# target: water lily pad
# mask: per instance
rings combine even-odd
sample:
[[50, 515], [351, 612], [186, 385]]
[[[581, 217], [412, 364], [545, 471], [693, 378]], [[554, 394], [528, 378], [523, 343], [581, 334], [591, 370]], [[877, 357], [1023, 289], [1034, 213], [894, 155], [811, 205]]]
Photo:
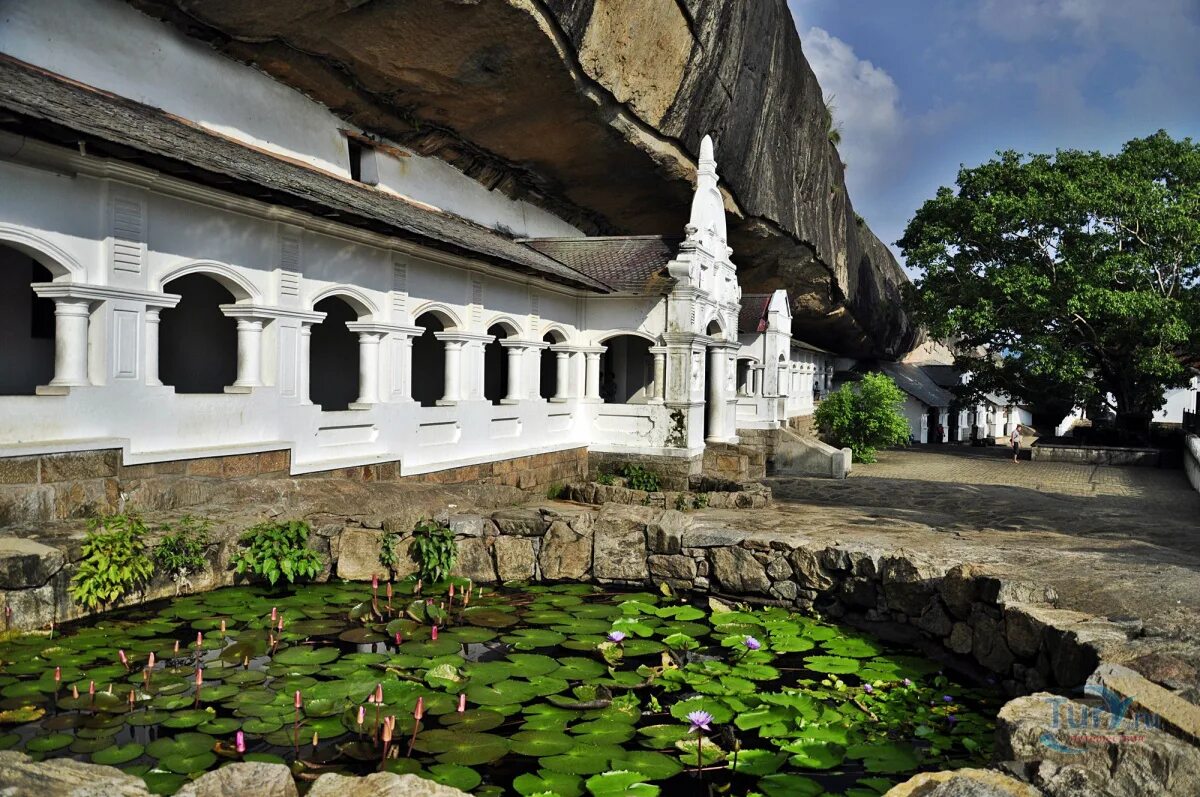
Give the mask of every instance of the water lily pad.
[[633, 770], [642, 774], [645, 780], [666, 780], [673, 777], [681, 771], [683, 767], [676, 758], [655, 751], [641, 751], [635, 750], [626, 752], [612, 762], [613, 768]]
[[512, 735], [510, 740], [512, 751], [519, 754], [534, 757], [540, 757], [564, 753], [579, 743], [579, 740], [560, 731], [550, 730], [525, 730]]
[[675, 747], [679, 752], [680, 761], [689, 768], [695, 768], [701, 766], [706, 767], [726, 760], [727, 756], [726, 752], [718, 746], [716, 742], [707, 739], [702, 742], [696, 736], [675, 742]]
[[729, 762], [730, 768], [741, 774], [758, 777], [775, 773], [788, 760], [788, 754], [775, 752], [764, 749], [742, 749]]
[[541, 758], [538, 763], [542, 768], [559, 773], [581, 775], [589, 775], [602, 772], [610, 768], [610, 761], [623, 755], [622, 749], [616, 745], [592, 745], [580, 744], [561, 754]]
[[639, 772], [624, 770], [619, 770], [602, 773], [588, 778], [585, 785], [590, 793], [595, 797], [656, 797], [659, 793], [659, 787], [644, 783], [644, 776]]
[[279, 730], [285, 722], [281, 719], [271, 718], [256, 718], [244, 720], [242, 724], [242, 729], [245, 733], [259, 735], [264, 735]]
[[528, 773], [520, 775], [513, 780], [513, 788], [521, 795], [537, 795], [548, 793], [563, 797], [580, 797], [583, 793], [583, 779], [578, 775], [555, 772], [550, 770], [542, 769], [536, 774]]
[[853, 745], [846, 749], [846, 757], [861, 760], [867, 771], [879, 773], [893, 773], [904, 772], [917, 768], [920, 763], [917, 751], [912, 745], [899, 742], [874, 743]]
[[547, 675], [559, 669], [559, 662], [549, 656], [537, 654], [519, 653], [513, 653], [508, 656], [508, 660], [513, 664], [517, 673], [526, 678], [543, 675]]
[[274, 655], [273, 662], [277, 664], [288, 665], [318, 665], [327, 664], [337, 659], [340, 654], [337, 648], [332, 646], [318, 647], [311, 647], [298, 645], [281, 650]]
[[167, 719], [162, 722], [163, 727], [175, 729], [182, 729], [195, 727], [201, 724], [216, 719], [216, 712], [210, 708], [179, 711], [175, 712]]
[[45, 707], [28, 704], [8, 709], [0, 710], [0, 724], [17, 724], [35, 721], [45, 715], [46, 711]]
[[820, 770], [829, 769], [840, 765], [846, 757], [846, 749], [839, 745], [819, 742], [800, 742], [784, 745], [781, 749], [792, 754], [788, 761], [795, 766]]
[[413, 745], [414, 749], [435, 754], [440, 762], [470, 766], [488, 763], [504, 756], [509, 750], [509, 742], [499, 735], [477, 732], [464, 732], [438, 729], [426, 731], [418, 734]]
[[482, 777], [474, 770], [466, 766], [452, 763], [439, 763], [429, 766], [429, 773], [426, 777], [438, 783], [465, 791], [473, 789], [482, 782]]
[[831, 674], [847, 674], [856, 672], [860, 668], [860, 663], [857, 659], [833, 656], [826, 656], [821, 655], [806, 657], [804, 660], [807, 667], [815, 672]]
[[242, 722], [236, 718], [224, 717], [219, 717], [196, 726], [198, 731], [216, 736], [227, 735], [233, 733], [241, 727]]
[[568, 680], [588, 680], [602, 675], [605, 671], [605, 666], [597, 661], [580, 657], [565, 657], [559, 660], [560, 668], [554, 672], [556, 677]]
[[158, 763], [161, 768], [179, 774], [188, 774], [202, 772], [213, 766], [216, 762], [216, 754], [209, 752], [204, 752], [195, 754], [172, 754], [159, 759]]
[[813, 779], [798, 775], [787, 773], [777, 773], [760, 778], [757, 783], [757, 789], [768, 797], [816, 797], [823, 794], [825, 790], [823, 786]]
[[673, 705], [670, 710], [671, 715], [680, 720], [686, 722], [689, 713], [697, 711], [705, 711], [713, 717], [713, 721], [719, 724], [729, 722], [733, 717], [733, 711], [720, 702], [712, 699], [700, 697], [679, 702]]
[[469, 709], [463, 712], [448, 713], [442, 717], [443, 724], [462, 731], [487, 731], [500, 726], [505, 721], [505, 715], [489, 709]]
[[879, 646], [865, 639], [848, 637], [826, 640], [821, 646], [830, 654], [836, 656], [854, 658], [869, 658], [879, 654], [883, 651]]
[[145, 751], [145, 747], [139, 743], [131, 743], [107, 747], [92, 754], [91, 759], [94, 763], [113, 766], [127, 763], [140, 757]]
[[519, 618], [513, 614], [496, 608], [478, 607], [471, 607], [462, 613], [462, 619], [473, 625], [489, 628], [505, 628], [515, 625], [519, 622]]
[[171, 795], [178, 791], [187, 781], [187, 776], [159, 770], [150, 770], [140, 775], [152, 795]]
[[58, 733], [54, 733], [35, 737], [26, 744], [25, 749], [30, 752], [50, 752], [62, 749], [68, 746], [74, 741], [74, 737], [70, 735]]

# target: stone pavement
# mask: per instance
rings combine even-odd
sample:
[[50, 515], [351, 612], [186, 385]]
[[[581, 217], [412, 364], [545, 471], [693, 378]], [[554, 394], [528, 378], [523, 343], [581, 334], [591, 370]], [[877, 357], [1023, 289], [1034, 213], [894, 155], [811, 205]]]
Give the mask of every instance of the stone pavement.
[[[855, 465], [851, 478], [840, 481], [811, 478], [770, 478], [777, 505], [752, 514], [759, 529], [791, 532], [815, 540], [858, 541], [864, 545], [929, 552], [946, 561], [983, 563], [1008, 569], [1026, 579], [1055, 588], [1060, 606], [1100, 616], [1140, 619], [1148, 636], [1184, 642], [1192, 649], [1200, 642], [1200, 495], [1191, 490], [1182, 471], [1022, 461], [1013, 465], [1002, 449], [923, 446], [881, 453], [877, 464]], [[730, 517], [729, 526], [744, 525], [747, 519]]]

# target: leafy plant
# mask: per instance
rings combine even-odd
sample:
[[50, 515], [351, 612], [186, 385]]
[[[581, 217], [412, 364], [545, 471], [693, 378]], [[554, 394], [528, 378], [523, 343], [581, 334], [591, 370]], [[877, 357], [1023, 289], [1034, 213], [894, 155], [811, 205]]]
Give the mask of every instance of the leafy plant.
[[559, 498], [563, 495], [565, 488], [563, 484], [556, 482], [550, 485], [547, 490], [546, 497], [550, 500], [555, 500]]
[[[178, 590], [188, 583], [187, 576], [203, 570], [206, 564], [204, 551], [209, 542], [210, 521], [187, 515], [180, 519], [176, 532], [162, 538], [154, 549], [153, 556], [160, 569], [164, 570], [176, 583]], [[170, 525], [163, 525], [164, 530], [171, 529]]]
[[151, 560], [145, 553], [143, 538], [146, 532], [145, 524], [135, 515], [120, 514], [90, 519], [82, 550], [83, 558], [71, 581], [70, 594], [75, 601], [92, 610], [113, 602], [130, 590], [148, 580], [153, 568]]
[[649, 492], [659, 492], [661, 488], [661, 480], [658, 474], [639, 465], [629, 464], [623, 467], [622, 473], [629, 488]]
[[708, 507], [709, 503], [709, 493], [697, 493], [694, 497], [693, 505], [695, 509], [702, 509]]
[[396, 544], [399, 539], [399, 535], [393, 532], [385, 533], [381, 541], [379, 560], [382, 566], [386, 568], [389, 572], [394, 571], [396, 565], [398, 561], [398, 555], [396, 549]]
[[691, 502], [689, 502], [687, 493], [681, 493], [677, 495], [675, 502], [675, 509], [679, 511], [686, 511], [691, 508]]
[[613, 474], [609, 473], [602, 473], [596, 478], [596, 482], [601, 485], [607, 486], [611, 486], [615, 484], [615, 478]]
[[235, 556], [234, 563], [238, 574], [249, 572], [264, 578], [273, 586], [283, 577], [291, 584], [300, 579], [310, 579], [318, 575], [322, 566], [321, 556], [307, 545], [310, 529], [306, 522], [298, 520], [284, 522], [270, 521], [259, 524], [247, 530], [239, 540], [246, 547]]
[[904, 400], [904, 395], [888, 375], [867, 373], [856, 386], [844, 385], [825, 399], [817, 409], [814, 416], [817, 426], [837, 446], [850, 448], [856, 461], [867, 463], [875, 462], [876, 448], [907, 444], [910, 434], [908, 422], [897, 408]]
[[457, 545], [454, 539], [454, 533], [449, 527], [434, 521], [421, 521], [414, 529], [414, 543], [420, 578], [429, 581], [441, 581], [449, 575], [457, 559]]

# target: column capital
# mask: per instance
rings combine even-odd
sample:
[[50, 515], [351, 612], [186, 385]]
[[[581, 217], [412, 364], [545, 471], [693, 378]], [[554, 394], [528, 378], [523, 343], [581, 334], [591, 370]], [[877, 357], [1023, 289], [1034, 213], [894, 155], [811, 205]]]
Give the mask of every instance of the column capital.
[[591, 356], [602, 354], [609, 348], [603, 345], [598, 345], [596, 346], [581, 346], [574, 349], [575, 350]]
[[34, 283], [30, 286], [39, 297], [55, 299], [67, 299], [93, 302], [120, 299], [144, 303], [149, 307], [164, 308], [174, 308], [181, 299], [180, 295], [108, 286], [66, 282], [51, 282], [49, 283]]
[[550, 348], [550, 344], [543, 341], [539, 341], [510, 338], [505, 338], [498, 341], [504, 348], [521, 350]]
[[262, 322], [267, 322], [277, 319], [296, 319], [302, 323], [315, 324], [325, 320], [326, 314], [321, 312], [312, 312], [270, 306], [238, 303], [222, 305], [218, 307], [225, 316], [240, 319], [256, 319]]
[[420, 336], [425, 330], [421, 327], [382, 323], [369, 321], [359, 321], [357, 322], [348, 322], [344, 325], [351, 331], [360, 333], [367, 333], [381, 335], [394, 335], [398, 337]]
[[454, 343], [463, 344], [475, 342], [486, 343], [491, 342], [496, 339], [493, 335], [474, 333], [469, 333], [454, 331], [444, 331], [442, 332], [435, 332], [434, 335], [437, 339], [447, 343]]

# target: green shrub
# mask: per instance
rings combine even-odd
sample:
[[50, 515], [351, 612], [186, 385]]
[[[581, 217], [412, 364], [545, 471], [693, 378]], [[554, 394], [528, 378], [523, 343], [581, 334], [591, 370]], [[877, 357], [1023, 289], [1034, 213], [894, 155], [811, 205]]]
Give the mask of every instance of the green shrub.
[[905, 400], [904, 394], [887, 375], [875, 373], [866, 375], [855, 386], [845, 385], [828, 396], [817, 409], [814, 418], [819, 429], [836, 447], [850, 447], [855, 461], [866, 463], [874, 462], [877, 448], [907, 444], [910, 436], [909, 424], [898, 408]]
[[68, 589], [73, 599], [90, 610], [112, 603], [127, 592], [148, 580], [153, 568], [151, 560], [145, 553], [144, 535], [147, 529], [136, 515], [121, 514], [90, 519], [82, 551], [83, 557]]
[[565, 490], [565, 488], [563, 484], [556, 482], [550, 485], [547, 490], [546, 497], [550, 500], [556, 500], [562, 496]]
[[394, 572], [398, 559], [396, 547], [400, 535], [394, 532], [385, 533], [381, 541], [379, 560], [382, 566], [387, 569], [389, 573]]
[[602, 473], [596, 478], [596, 482], [601, 485], [607, 486], [611, 486], [615, 484], [615, 478], [613, 474], [609, 473]]
[[695, 494], [693, 504], [695, 509], [703, 509], [708, 507], [709, 503], [709, 494], [704, 492]]
[[687, 493], [679, 493], [676, 498], [675, 503], [675, 509], [679, 511], [688, 511], [691, 507], [691, 502], [689, 502]]
[[273, 586], [283, 577], [290, 583], [316, 577], [320, 572], [323, 564], [320, 555], [308, 546], [310, 528], [306, 522], [298, 520], [283, 522], [269, 521], [257, 525], [247, 530], [240, 539], [242, 545], [247, 546], [236, 555], [233, 561], [239, 574], [248, 572], [264, 578]]
[[448, 577], [455, 564], [457, 556], [457, 545], [454, 539], [454, 533], [449, 527], [434, 521], [422, 521], [414, 528], [414, 546], [419, 569], [418, 576], [427, 581], [440, 581]]
[[[161, 539], [154, 549], [153, 556], [160, 569], [166, 573], [179, 584], [183, 583], [190, 574], [203, 570], [206, 564], [204, 551], [209, 542], [210, 521], [187, 515], [179, 520], [176, 530]], [[164, 525], [163, 530], [172, 529], [170, 525]]]
[[629, 488], [649, 492], [659, 492], [661, 488], [661, 480], [658, 474], [639, 465], [629, 464], [623, 468], [623, 475]]

